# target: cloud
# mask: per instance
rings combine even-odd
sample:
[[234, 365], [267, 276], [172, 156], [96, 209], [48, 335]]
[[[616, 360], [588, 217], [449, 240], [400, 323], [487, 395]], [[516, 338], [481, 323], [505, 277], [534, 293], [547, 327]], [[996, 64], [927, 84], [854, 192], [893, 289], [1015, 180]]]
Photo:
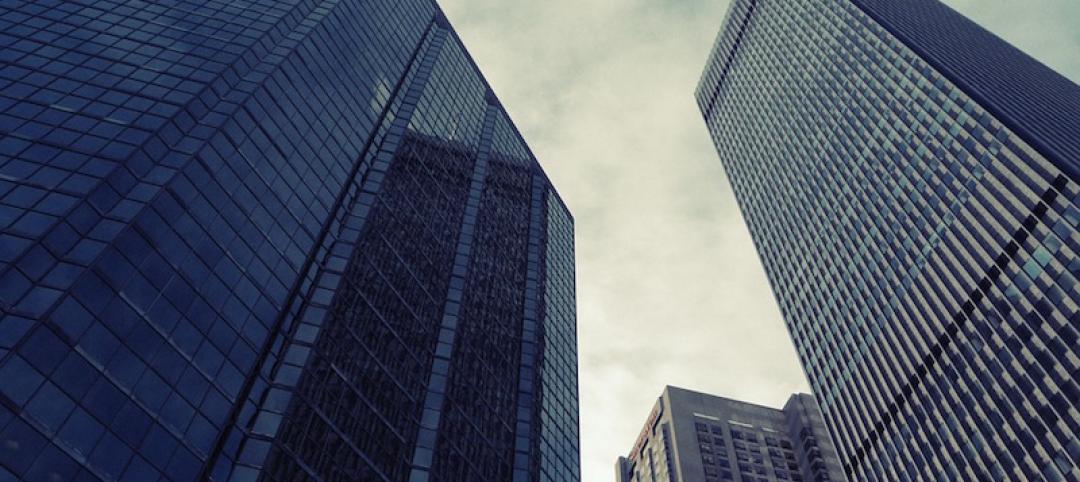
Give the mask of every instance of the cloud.
[[[671, 384], [779, 407], [792, 392], [809, 390], [747, 231], [693, 100], [693, 91], [728, 4], [724, 1], [683, 0], [442, 0], [441, 5], [576, 217], [583, 481], [612, 481], [614, 458], [627, 453], [663, 385]], [[985, 23], [1022, 48], [1043, 49], [1041, 60], [1080, 72], [1076, 34], [1066, 25], [1079, 14], [1037, 15], [1042, 20], [1010, 21], [1035, 15], [1028, 3], [999, 0], [957, 0], [947, 2]], [[1047, 1], [1046, 5], [1075, 10], [1067, 0]]]

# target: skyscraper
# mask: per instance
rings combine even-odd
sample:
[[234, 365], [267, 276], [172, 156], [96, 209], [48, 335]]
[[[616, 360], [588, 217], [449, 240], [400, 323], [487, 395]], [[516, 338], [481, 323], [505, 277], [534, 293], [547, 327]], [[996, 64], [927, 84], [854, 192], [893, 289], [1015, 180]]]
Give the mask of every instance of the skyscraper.
[[1077, 278], [1080, 274], [1080, 88], [937, 1], [841, 0], [786, 2], [733, 0], [695, 95], [849, 478], [861, 481], [992, 481], [1080, 480], [1080, 357]]
[[808, 482], [827, 481], [842, 482], [846, 480], [820, 413], [812, 396], [805, 394], [792, 394], [782, 410], [668, 386], [658, 399], [628, 456], [619, 458], [616, 463], [616, 482]]
[[430, 0], [380, 1], [32, 1], [0, 5], [0, 224], [0, 480], [130, 481], [575, 481], [579, 480], [573, 219], [438, 7]]

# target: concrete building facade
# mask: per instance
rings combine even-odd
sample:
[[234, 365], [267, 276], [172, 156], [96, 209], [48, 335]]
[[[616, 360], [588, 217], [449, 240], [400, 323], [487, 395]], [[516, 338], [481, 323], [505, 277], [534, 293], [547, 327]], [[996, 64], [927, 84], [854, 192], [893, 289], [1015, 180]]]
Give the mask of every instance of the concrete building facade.
[[841, 482], [846, 480], [816, 403], [809, 394], [793, 394], [781, 410], [679, 388], [668, 386], [657, 400], [629, 454], [616, 460], [616, 482]]

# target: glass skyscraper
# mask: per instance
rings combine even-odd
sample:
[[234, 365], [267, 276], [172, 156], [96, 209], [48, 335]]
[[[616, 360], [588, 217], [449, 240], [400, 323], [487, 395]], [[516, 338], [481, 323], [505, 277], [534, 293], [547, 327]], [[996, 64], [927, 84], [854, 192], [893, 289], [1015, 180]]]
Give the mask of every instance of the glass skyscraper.
[[432, 0], [198, 0], [154, 2], [135, 0], [14, 1], [0, 4], [0, 477], [4, 481], [570, 481], [579, 481], [573, 219], [438, 7]]
[[734, 0], [718, 36], [695, 95], [849, 478], [858, 481], [1080, 481], [1080, 229], [1080, 88], [935, 0], [826, 0], [810, 2]]

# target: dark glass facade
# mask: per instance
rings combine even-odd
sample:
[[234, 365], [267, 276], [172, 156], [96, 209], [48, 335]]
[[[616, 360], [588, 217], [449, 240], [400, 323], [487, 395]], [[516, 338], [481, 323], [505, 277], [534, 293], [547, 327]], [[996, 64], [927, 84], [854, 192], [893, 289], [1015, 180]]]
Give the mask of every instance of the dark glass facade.
[[1080, 149], [1080, 88], [936, 1], [832, 0], [813, 2], [734, 0], [695, 94], [849, 479], [864, 481], [1080, 481], [1080, 239]]
[[615, 482], [846, 482], [845, 476], [820, 412], [811, 394], [793, 394], [782, 410], [668, 386], [657, 401], [628, 456], [618, 458]]
[[573, 219], [436, 4], [430, 0], [72, 1], [8, 1], [0, 5], [0, 448], [0, 480], [129, 481], [579, 481]]

